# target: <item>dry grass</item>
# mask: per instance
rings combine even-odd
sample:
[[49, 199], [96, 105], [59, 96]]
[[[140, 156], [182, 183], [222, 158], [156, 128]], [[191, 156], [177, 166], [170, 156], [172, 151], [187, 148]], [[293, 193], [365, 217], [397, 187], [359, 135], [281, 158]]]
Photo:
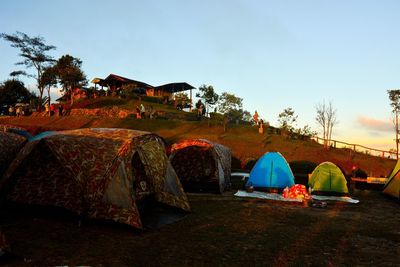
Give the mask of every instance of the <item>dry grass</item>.
[[26, 258], [26, 261], [10, 263], [10, 266], [92, 265], [97, 266], [311, 266], [400, 266], [400, 232], [398, 226], [400, 220], [399, 203], [381, 196], [378, 192], [357, 191], [354, 196], [362, 201], [359, 205], [349, 204], [329, 203], [327, 209], [316, 209], [297, 204], [289, 204], [271, 201], [259, 201], [235, 198], [230, 192], [224, 195], [202, 195], [198, 194], [188, 196], [194, 211], [179, 222], [158, 229], [141, 232], [120, 225], [95, 222], [78, 227], [76, 220], [70, 217], [40, 216], [15, 210], [1, 216], [2, 221], [7, 224], [4, 230], [15, 253]]
[[[288, 161], [301, 160], [306, 160], [318, 163], [325, 161], [331, 161], [343, 168], [347, 173], [351, 173], [352, 166], [355, 165], [364, 170], [371, 176], [379, 177], [382, 176], [387, 176], [395, 164], [395, 160], [370, 156], [360, 153], [355, 153], [345, 149], [332, 149], [329, 151], [325, 151], [322, 146], [316, 143], [298, 140], [290, 140], [277, 135], [269, 135], [270, 144], [265, 144], [266, 135], [260, 135], [255, 127], [240, 125], [230, 125], [226, 133], [223, 132], [223, 127], [219, 124], [214, 122], [210, 124], [206, 121], [186, 121], [181, 119], [171, 120], [157, 119], [151, 120], [147, 119], [143, 120], [139, 120], [132, 118], [119, 119], [115, 118], [75, 116], [70, 116], [66, 117], [34, 117], [12, 118], [0, 118], [0, 124], [12, 124], [18, 126], [27, 128], [36, 133], [45, 130], [53, 130], [72, 129], [86, 127], [104, 127], [108, 128], [112, 127], [134, 129], [154, 132], [157, 133], [166, 139], [169, 144], [187, 138], [203, 138], [223, 144], [231, 148], [235, 157], [245, 162], [249, 158], [258, 158], [268, 151], [278, 151], [282, 153]], [[179, 115], [186, 113], [178, 111]]]

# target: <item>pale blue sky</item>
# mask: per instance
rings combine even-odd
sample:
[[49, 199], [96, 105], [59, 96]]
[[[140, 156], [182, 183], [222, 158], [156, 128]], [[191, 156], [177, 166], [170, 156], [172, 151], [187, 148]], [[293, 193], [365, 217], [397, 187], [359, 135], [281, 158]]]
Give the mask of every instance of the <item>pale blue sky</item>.
[[[400, 9], [400, 1], [336, 0], [291, 0], [264, 1], [210, 0], [195, 1], [175, 0], [126, 1], [42, 1], [2, 0], [0, 4], [0, 32], [12, 33], [20, 31], [32, 36], [39, 35], [58, 49], [52, 54], [57, 57], [67, 53], [83, 60], [83, 69], [90, 80], [94, 77], [106, 77], [110, 72], [155, 85], [177, 81], [185, 81], [197, 87], [203, 84], [212, 84], [218, 93], [228, 91], [244, 99], [244, 108], [253, 113], [256, 108], [264, 119], [276, 126], [278, 114], [287, 107], [292, 107], [299, 116], [298, 126], [310, 125], [313, 129], [318, 130], [315, 120], [315, 105], [320, 102], [332, 100], [337, 109], [339, 123], [334, 130], [334, 137], [341, 140], [379, 147], [394, 148], [393, 135], [390, 125], [391, 111], [386, 90], [400, 87], [400, 23], [398, 16]], [[13, 65], [18, 60], [18, 51], [0, 39], [0, 81], [7, 79], [9, 73], [18, 67]], [[34, 84], [27, 79], [25, 84]]]

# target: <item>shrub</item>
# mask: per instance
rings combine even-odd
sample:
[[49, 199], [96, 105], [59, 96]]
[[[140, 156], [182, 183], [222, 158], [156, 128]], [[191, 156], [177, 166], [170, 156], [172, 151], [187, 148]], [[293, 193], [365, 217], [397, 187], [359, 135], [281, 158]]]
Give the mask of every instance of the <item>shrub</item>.
[[354, 175], [355, 177], [362, 178], [367, 178], [368, 176], [368, 174], [363, 170], [358, 168], [358, 169], [355, 170]]
[[289, 163], [291, 169], [294, 174], [307, 174], [312, 173], [312, 171], [319, 165], [314, 162], [303, 160], [299, 160], [301, 161], [293, 161]]
[[249, 170], [251, 170], [253, 168], [257, 161], [257, 159], [247, 159], [245, 165], [244, 164], [244, 169]]
[[241, 169], [241, 161], [237, 158], [232, 155], [231, 160], [231, 168], [234, 169]]

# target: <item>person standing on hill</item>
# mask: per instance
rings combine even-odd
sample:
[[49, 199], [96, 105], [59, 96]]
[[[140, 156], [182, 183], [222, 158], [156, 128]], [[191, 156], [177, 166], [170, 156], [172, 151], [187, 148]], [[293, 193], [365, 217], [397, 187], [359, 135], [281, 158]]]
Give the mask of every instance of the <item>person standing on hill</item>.
[[261, 118], [258, 123], [259, 125], [259, 134], [263, 134], [264, 130], [263, 129], [263, 121]]
[[50, 109], [49, 104], [50, 103], [46, 102], [45, 107], [45, 114], [46, 116], [50, 114]]
[[256, 110], [253, 116], [253, 121], [256, 126], [258, 125], [259, 121], [259, 116], [257, 110]]
[[141, 114], [141, 118], [143, 118], [144, 120], [145, 116], [145, 108], [143, 104], [141, 104], [140, 109]]
[[50, 116], [53, 116], [55, 112], [55, 106], [56, 105], [52, 104], [50, 106]]
[[58, 107], [58, 115], [61, 117], [63, 114], [63, 106], [61, 103]]
[[14, 116], [14, 108], [11, 104], [9, 107], [9, 116]]
[[136, 118], [139, 119], [141, 118], [141, 113], [140, 115], [141, 111], [140, 109], [139, 106], [136, 106]]

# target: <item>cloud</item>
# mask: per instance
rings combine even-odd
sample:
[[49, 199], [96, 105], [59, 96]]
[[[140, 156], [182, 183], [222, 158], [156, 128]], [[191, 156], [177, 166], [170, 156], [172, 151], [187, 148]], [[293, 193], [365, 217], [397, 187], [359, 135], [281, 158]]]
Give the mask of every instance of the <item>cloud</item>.
[[370, 118], [360, 115], [357, 119], [358, 124], [368, 129], [380, 132], [393, 132], [394, 127], [393, 125], [390, 121], [386, 121]]

